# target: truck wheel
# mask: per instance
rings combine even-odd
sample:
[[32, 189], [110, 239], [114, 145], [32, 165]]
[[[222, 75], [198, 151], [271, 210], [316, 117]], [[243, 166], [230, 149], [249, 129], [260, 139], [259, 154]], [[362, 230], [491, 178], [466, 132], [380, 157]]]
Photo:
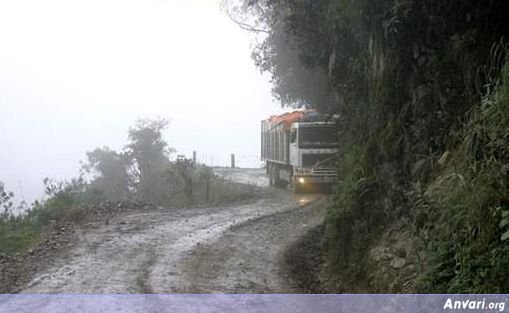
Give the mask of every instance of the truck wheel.
[[269, 180], [269, 186], [273, 186], [274, 184], [273, 170], [273, 166], [269, 164], [268, 166], [267, 164], [267, 172]]
[[279, 166], [275, 165], [273, 167], [273, 185], [276, 187], [281, 187], [282, 185], [282, 181], [279, 176], [280, 172], [279, 174], [280, 169]]

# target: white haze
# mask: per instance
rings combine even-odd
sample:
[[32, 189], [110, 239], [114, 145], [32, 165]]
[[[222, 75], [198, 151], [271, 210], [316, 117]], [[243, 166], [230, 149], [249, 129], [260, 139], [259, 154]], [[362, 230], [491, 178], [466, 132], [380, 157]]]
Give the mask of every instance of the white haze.
[[85, 160], [85, 153], [97, 147], [107, 146], [120, 150], [127, 141], [127, 130], [139, 117], [164, 117], [172, 121], [164, 137], [180, 154], [190, 156], [193, 150], [198, 151], [198, 160], [215, 165], [227, 165], [230, 153], [236, 153], [239, 166], [259, 166], [259, 121], [268, 115], [281, 111], [279, 104], [273, 102], [267, 77], [260, 74], [251, 60], [251, 37], [235, 25], [220, 11], [218, 1], [178, 0], [157, 1], [95, 0], [82, 1], [62, 0], [0, 0], [0, 180], [21, 199], [21, 189], [27, 202], [42, 197], [42, 178], [47, 177], [60, 179], [77, 176], [80, 160]]

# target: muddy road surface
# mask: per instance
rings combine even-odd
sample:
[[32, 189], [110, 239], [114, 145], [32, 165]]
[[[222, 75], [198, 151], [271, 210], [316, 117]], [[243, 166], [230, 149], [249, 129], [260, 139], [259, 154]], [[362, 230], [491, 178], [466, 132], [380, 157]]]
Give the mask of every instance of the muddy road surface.
[[23, 289], [22, 293], [235, 293], [288, 293], [299, 292], [285, 274], [285, 269], [281, 259], [286, 247], [309, 229], [322, 222], [325, 195], [296, 195], [286, 190], [270, 189], [263, 169], [215, 169], [217, 174], [237, 182], [256, 185], [266, 190], [263, 197], [246, 204], [208, 208], [201, 208], [141, 210], [117, 215], [105, 223], [99, 222], [76, 231], [78, 237], [73, 247], [58, 257], [48, 269], [38, 275]]

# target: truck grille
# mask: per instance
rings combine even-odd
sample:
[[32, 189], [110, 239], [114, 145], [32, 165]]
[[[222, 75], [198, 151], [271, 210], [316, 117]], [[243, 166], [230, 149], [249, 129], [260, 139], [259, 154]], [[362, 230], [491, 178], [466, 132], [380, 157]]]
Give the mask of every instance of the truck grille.
[[327, 166], [332, 166], [334, 162], [333, 158], [334, 154], [303, 154], [302, 157], [302, 166], [305, 167], [311, 167], [324, 160], [331, 158], [330, 162], [324, 162], [328, 164], [322, 164], [320, 165]]
[[335, 176], [336, 174], [336, 168], [330, 166], [324, 167], [319, 166], [317, 167], [312, 168], [312, 172], [314, 175], [327, 176]]

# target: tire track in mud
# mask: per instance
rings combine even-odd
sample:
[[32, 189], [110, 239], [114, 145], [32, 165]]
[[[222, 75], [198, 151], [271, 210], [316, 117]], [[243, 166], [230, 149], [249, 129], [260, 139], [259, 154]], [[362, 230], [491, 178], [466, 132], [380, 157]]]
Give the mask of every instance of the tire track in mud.
[[294, 293], [300, 292], [287, 276], [283, 256], [288, 246], [309, 230], [315, 227], [323, 222], [324, 208], [323, 204], [324, 196], [316, 201], [299, 206], [290, 210], [256, 218], [233, 226], [225, 232], [217, 241], [197, 247], [189, 254], [183, 273], [187, 278], [193, 292], [202, 293]]
[[[285, 247], [310, 226], [319, 222], [323, 213], [319, 206], [309, 205], [325, 197], [317, 195], [295, 195], [283, 189], [265, 192], [266, 197], [253, 203], [225, 207], [170, 210], [163, 209], [123, 214], [111, 218], [108, 223], [98, 223], [78, 232], [79, 240], [75, 247], [56, 261], [54, 266], [35, 277], [22, 292], [29, 293], [178, 293], [213, 292], [229, 293], [238, 292], [293, 292], [292, 287], [287, 284], [281, 273], [280, 258]], [[252, 177], [259, 186], [264, 184], [263, 170], [245, 170], [223, 171], [222, 175], [236, 181], [248, 182]]]

